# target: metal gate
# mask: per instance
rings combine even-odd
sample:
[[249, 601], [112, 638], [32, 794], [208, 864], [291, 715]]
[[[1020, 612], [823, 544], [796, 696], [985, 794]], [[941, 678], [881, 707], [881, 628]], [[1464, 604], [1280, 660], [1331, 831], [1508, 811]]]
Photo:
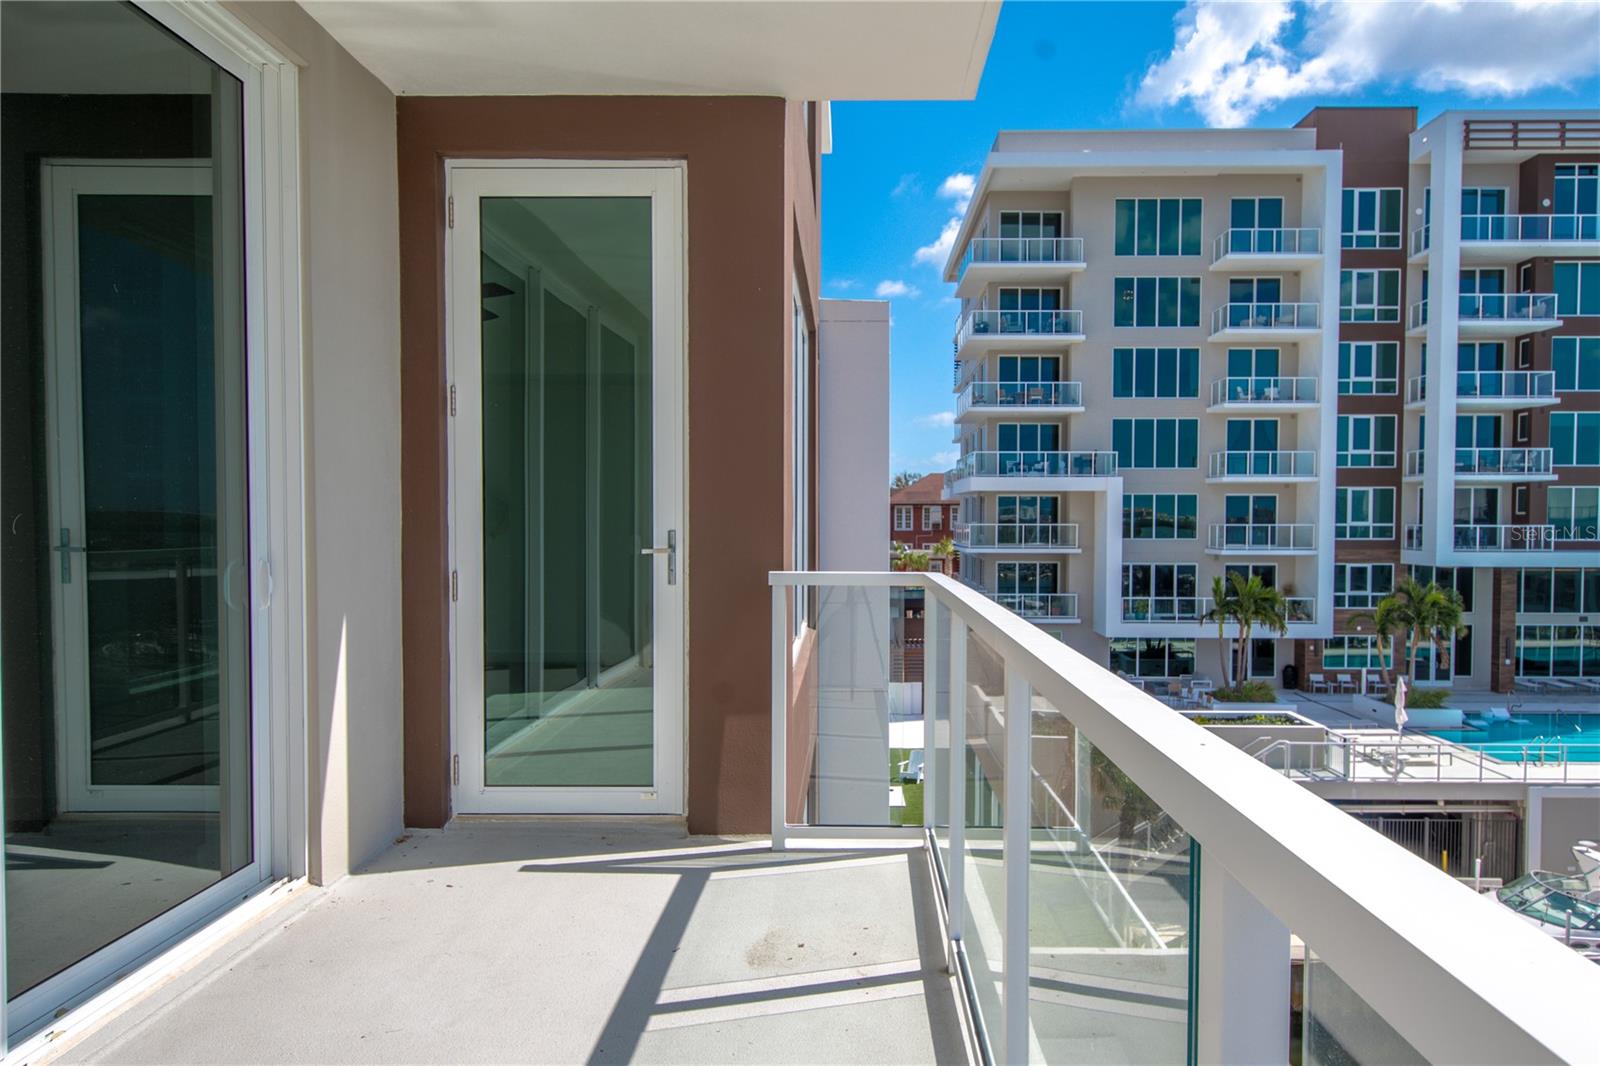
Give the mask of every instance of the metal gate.
[[1472, 877], [1475, 872], [1475, 860], [1482, 858], [1481, 876], [1509, 881], [1523, 873], [1520, 815], [1511, 811], [1445, 811], [1424, 814], [1397, 814], [1351, 811], [1353, 816], [1420, 857], [1455, 877]]

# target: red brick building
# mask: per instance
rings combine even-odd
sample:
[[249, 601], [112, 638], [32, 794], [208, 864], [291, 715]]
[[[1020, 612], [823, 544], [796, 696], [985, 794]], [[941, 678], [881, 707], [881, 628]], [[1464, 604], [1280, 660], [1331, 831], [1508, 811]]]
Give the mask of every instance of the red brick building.
[[[891, 540], [921, 551], [931, 551], [942, 539], [954, 538], [960, 503], [943, 500], [943, 474], [928, 474], [906, 487], [890, 492], [890, 522]], [[952, 553], [949, 557], [936, 556], [930, 559], [930, 569], [953, 574], [958, 572], [957, 557]]]

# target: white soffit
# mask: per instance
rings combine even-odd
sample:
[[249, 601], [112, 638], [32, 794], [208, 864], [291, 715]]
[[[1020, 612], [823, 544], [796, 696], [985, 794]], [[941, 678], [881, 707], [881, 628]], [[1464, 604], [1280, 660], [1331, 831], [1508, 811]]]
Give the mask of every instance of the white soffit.
[[397, 94], [450, 95], [636, 94], [641, 95], [763, 94], [799, 99], [968, 99], [976, 93], [999, 11], [999, 0], [544, 0], [513, 2], [442, 2], [438, 0], [305, 0], [302, 6], [361, 63]]

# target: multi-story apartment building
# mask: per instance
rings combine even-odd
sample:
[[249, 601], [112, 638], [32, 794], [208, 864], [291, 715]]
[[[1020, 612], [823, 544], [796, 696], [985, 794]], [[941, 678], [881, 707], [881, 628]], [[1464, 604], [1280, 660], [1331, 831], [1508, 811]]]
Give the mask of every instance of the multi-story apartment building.
[[[1579, 389], [1600, 389], [1600, 330], [1581, 326], [1586, 298], [1600, 315], [1595, 189], [1600, 115], [1446, 113], [1419, 131], [1414, 108], [1315, 109], [1293, 130], [1004, 132], [997, 137], [945, 271], [962, 304], [956, 332], [958, 464], [946, 477], [946, 494], [963, 502], [962, 570], [968, 581], [1112, 667], [1140, 677], [1169, 677], [1219, 666], [1216, 625], [1205, 622], [1213, 578], [1256, 573], [1288, 597], [1288, 636], [1251, 641], [1250, 676], [1377, 665], [1371, 626], [1361, 618], [1405, 570], [1457, 585], [1468, 605], [1467, 625], [1447, 653], [1424, 652], [1423, 678], [1508, 689], [1515, 674], [1585, 669], [1582, 595], [1592, 583], [1599, 611], [1595, 519], [1600, 413]], [[1559, 584], [1575, 617], [1564, 621], [1517, 607], [1523, 584], [1548, 601]], [[1424, 351], [1458, 351], [1456, 368], [1424, 367]], [[1427, 318], [1428, 304], [1462, 310]], [[1443, 175], [1428, 191], [1435, 152]], [[1454, 456], [1427, 470], [1426, 453]], [[1466, 235], [1428, 244], [1427, 232]]]
[[[930, 474], [890, 493], [890, 541], [921, 551], [934, 552], [940, 542], [949, 537], [953, 537], [961, 530], [958, 503], [942, 499], [943, 475]], [[958, 573], [956, 559], [935, 555], [930, 560], [930, 569], [943, 572]]]

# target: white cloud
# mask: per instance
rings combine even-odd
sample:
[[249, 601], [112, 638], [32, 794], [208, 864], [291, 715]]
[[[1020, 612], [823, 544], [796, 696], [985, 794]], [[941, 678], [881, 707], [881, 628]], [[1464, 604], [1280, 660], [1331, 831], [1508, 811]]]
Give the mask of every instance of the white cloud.
[[939, 197], [957, 201], [955, 210], [960, 214], [964, 214], [975, 191], [976, 178], [973, 174], [959, 172], [946, 176], [938, 191]]
[[936, 452], [930, 457], [930, 464], [938, 468], [946, 468], [952, 466], [959, 460], [959, 449], [949, 449]]
[[836, 290], [843, 291], [853, 290], [859, 286], [859, 282], [854, 279], [848, 278], [832, 278], [827, 283], [828, 287]]
[[916, 417], [913, 421], [916, 426], [929, 429], [946, 428], [953, 426], [955, 419], [954, 411], [942, 411]]
[[954, 244], [962, 219], [958, 216], [949, 219], [936, 239], [929, 244], [918, 248], [913, 254], [913, 264], [918, 265], [927, 264], [940, 267], [945, 263]]
[[1210, 126], [1243, 126], [1261, 111], [1291, 99], [1356, 92], [1375, 83], [1408, 84], [1429, 92], [1456, 91], [1475, 97], [1512, 97], [1541, 87], [1565, 84], [1600, 71], [1593, 31], [1592, 0], [1392, 0], [1388, 2], [1345, 2], [1318, 0], [1296, 5], [1280, 0], [1254, 3], [1190, 0], [1177, 17], [1173, 50], [1148, 69], [1134, 99], [1148, 108], [1189, 102]]
[[908, 193], [921, 189], [919, 175], [913, 172], [901, 176], [891, 192], [891, 197], [898, 198]]
[[900, 280], [883, 280], [878, 283], [875, 290], [875, 295], [879, 298], [893, 298], [897, 297], [914, 298], [920, 295], [919, 289]]

